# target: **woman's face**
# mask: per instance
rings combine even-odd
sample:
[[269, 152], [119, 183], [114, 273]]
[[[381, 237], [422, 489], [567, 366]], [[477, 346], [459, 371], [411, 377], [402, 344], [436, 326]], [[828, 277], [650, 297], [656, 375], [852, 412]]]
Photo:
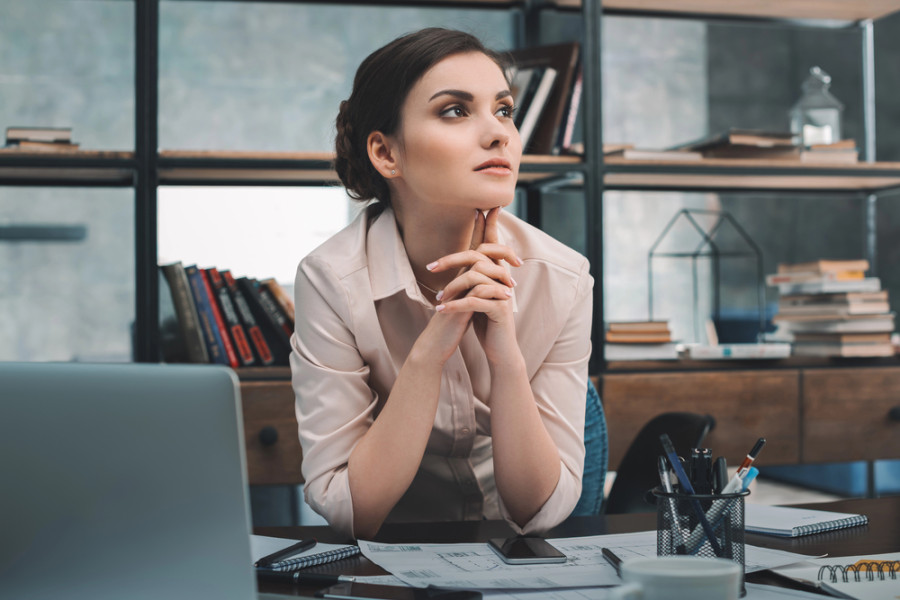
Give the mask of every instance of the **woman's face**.
[[397, 136], [398, 175], [394, 182], [398, 201], [409, 197], [415, 202], [426, 202], [475, 209], [484, 209], [508, 205], [513, 199], [522, 150], [520, 137], [513, 121], [513, 102], [508, 85], [499, 66], [484, 54], [473, 52], [447, 57], [432, 67], [411, 89], [401, 109], [401, 125]]

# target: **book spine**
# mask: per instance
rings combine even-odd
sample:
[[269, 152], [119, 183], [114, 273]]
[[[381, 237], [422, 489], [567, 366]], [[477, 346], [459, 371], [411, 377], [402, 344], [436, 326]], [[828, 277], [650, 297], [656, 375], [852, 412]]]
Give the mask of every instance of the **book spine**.
[[214, 318], [200, 273], [196, 266], [192, 265], [184, 268], [198, 309], [198, 314], [206, 345], [211, 361], [218, 364], [229, 365], [228, 360]]
[[282, 571], [287, 570], [295, 570], [329, 563], [351, 557], [359, 554], [360, 550], [358, 546], [348, 546], [343, 548], [339, 548], [325, 552], [305, 556], [294, 559], [289, 559], [271, 566], [276, 570]]
[[290, 337], [265, 308], [261, 296], [251, 280], [245, 276], [236, 279], [237, 287], [249, 306], [257, 322], [260, 326], [276, 360], [276, 364], [286, 364], [290, 349]]
[[210, 282], [228, 330], [234, 342], [235, 350], [243, 366], [252, 366], [257, 362], [247, 337], [246, 332], [238, 316], [236, 309], [222, 277], [215, 267], [205, 270]]
[[261, 302], [263, 306], [287, 337], [288, 344], [290, 344], [290, 337], [293, 333], [293, 327], [277, 300], [268, 288], [258, 283], [253, 284], [259, 294]]
[[209, 356], [204, 342], [197, 309], [184, 268], [181, 261], [161, 266], [168, 282], [176, 312], [179, 328], [185, 344], [185, 348], [188, 360], [193, 363], [209, 363]]
[[274, 278], [269, 278], [259, 282], [269, 290], [277, 301], [283, 312], [290, 322], [293, 330], [295, 316], [295, 309], [294, 302], [282, 287], [277, 282]]
[[240, 363], [229, 333], [229, 331], [222, 314], [206, 270], [197, 269], [209, 301], [210, 307], [217, 330], [219, 334], [219, 339], [224, 350], [228, 365], [234, 368], [238, 367]]
[[222, 275], [225, 280], [228, 291], [237, 310], [240, 319], [246, 329], [250, 341], [262, 365], [270, 366], [275, 364], [275, 358], [268, 343], [247, 302], [239, 290], [235, 281], [230, 272], [223, 270]]

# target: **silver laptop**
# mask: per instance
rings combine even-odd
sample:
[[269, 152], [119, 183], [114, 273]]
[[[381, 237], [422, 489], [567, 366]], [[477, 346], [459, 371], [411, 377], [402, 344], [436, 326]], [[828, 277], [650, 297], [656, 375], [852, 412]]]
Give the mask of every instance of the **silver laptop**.
[[249, 544], [250, 525], [238, 380], [231, 370], [210, 365], [180, 365], [0, 363], [0, 597], [21, 600], [52, 599], [223, 599], [248, 600], [257, 598]]

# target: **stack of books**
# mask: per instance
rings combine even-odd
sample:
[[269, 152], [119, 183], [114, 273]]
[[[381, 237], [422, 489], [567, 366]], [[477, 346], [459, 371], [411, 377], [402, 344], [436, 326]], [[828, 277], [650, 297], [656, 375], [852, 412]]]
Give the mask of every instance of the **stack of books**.
[[627, 322], [612, 322], [607, 325], [605, 351], [605, 360], [670, 360], [679, 358], [677, 345], [672, 341], [671, 334], [667, 321], [629, 321]]
[[79, 150], [79, 144], [72, 141], [72, 128], [26, 127], [6, 127], [6, 142], [5, 149], [22, 152], [74, 152]]
[[670, 148], [670, 151], [699, 153], [703, 158], [749, 159], [761, 159], [804, 163], [841, 164], [854, 164], [858, 162], [858, 151], [855, 141], [851, 139], [837, 141], [831, 144], [823, 144], [806, 147], [799, 143], [795, 135], [785, 131], [767, 131], [735, 128]]
[[160, 327], [164, 362], [219, 363], [233, 368], [256, 366], [287, 366], [291, 350], [290, 337], [294, 328], [294, 308], [292, 300], [274, 279], [258, 280], [246, 277], [235, 277], [227, 270], [220, 270], [214, 267], [204, 268], [176, 262], [159, 266], [160, 294]]
[[777, 273], [767, 276], [767, 284], [778, 287], [780, 295], [778, 311], [772, 320], [793, 336], [794, 355], [862, 357], [892, 356], [895, 351], [890, 339], [894, 328], [894, 315], [891, 311], [887, 291], [881, 289], [880, 278], [864, 276], [870, 264], [864, 259], [852, 260], [822, 260], [805, 263], [779, 265]]

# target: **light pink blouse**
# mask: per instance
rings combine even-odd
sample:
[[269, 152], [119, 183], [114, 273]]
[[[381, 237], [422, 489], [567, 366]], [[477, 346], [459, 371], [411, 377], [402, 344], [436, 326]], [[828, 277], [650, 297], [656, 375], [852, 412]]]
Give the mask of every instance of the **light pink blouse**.
[[[353, 536], [353, 515], [347, 464], [352, 450], [379, 413], [412, 346], [435, 311], [418, 288], [392, 211], [388, 209], [371, 222], [365, 210], [355, 221], [304, 258], [298, 268], [295, 287], [296, 321], [291, 364], [307, 503], [340, 532]], [[584, 457], [583, 433], [592, 312], [592, 280], [586, 258], [511, 214], [501, 213], [500, 237], [525, 263], [514, 269], [517, 335], [541, 417], [561, 456], [560, 477], [552, 495], [522, 531], [526, 533], [548, 529], [567, 517], [579, 499]], [[435, 521], [509, 517], [494, 483], [489, 409], [482, 400], [489, 395], [491, 376], [485, 356], [471, 327], [443, 370], [439, 404], [426, 452], [413, 483], [388, 517], [388, 521]]]

